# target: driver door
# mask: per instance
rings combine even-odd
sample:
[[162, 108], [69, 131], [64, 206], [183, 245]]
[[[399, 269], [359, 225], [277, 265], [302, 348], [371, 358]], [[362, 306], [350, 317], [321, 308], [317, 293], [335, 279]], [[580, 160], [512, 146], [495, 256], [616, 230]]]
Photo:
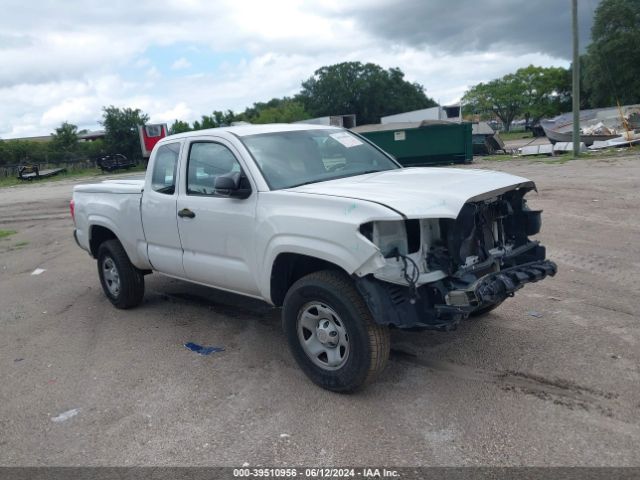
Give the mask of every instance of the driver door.
[[252, 194], [246, 199], [231, 198], [217, 194], [214, 189], [214, 182], [218, 176], [234, 172], [245, 172], [234, 147], [223, 139], [208, 137], [202, 140], [192, 139], [187, 146], [186, 164], [184, 168], [184, 182], [177, 200], [178, 225], [183, 251], [183, 262], [186, 278], [210, 286], [259, 297], [258, 287], [251, 266], [256, 264], [254, 240], [255, 213], [257, 196], [255, 187], [245, 175], [243, 181], [251, 185]]

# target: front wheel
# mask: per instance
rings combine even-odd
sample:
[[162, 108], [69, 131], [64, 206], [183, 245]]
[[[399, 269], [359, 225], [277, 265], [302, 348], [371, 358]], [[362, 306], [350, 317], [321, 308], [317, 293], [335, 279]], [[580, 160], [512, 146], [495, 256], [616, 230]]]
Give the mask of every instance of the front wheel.
[[306, 276], [296, 282], [288, 291], [283, 305], [283, 325], [290, 349], [299, 366], [312, 381], [323, 388], [337, 392], [351, 392], [359, 389], [375, 379], [384, 368], [388, 359], [390, 347], [390, 337], [388, 327], [375, 324], [364, 301], [347, 275], [336, 271], [320, 271]]
[[496, 303], [485, 306], [471, 312], [469, 316], [470, 317], [479, 317], [484, 315], [499, 307], [503, 302], [505, 300], [501, 300]]
[[121, 309], [128, 309], [137, 306], [142, 302], [144, 294], [144, 274], [132, 264], [124, 249], [118, 240], [114, 239], [103, 242], [98, 249], [98, 257], [97, 262], [99, 278], [105, 294], [114, 306]]

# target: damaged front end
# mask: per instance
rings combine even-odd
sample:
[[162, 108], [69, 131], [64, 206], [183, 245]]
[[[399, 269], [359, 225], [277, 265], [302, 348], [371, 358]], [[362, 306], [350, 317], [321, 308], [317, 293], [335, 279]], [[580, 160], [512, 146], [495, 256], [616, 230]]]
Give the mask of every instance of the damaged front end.
[[360, 226], [360, 232], [379, 249], [386, 261], [383, 267], [368, 275], [356, 278], [356, 284], [368, 305], [376, 322], [406, 328], [453, 329], [462, 320], [474, 312], [485, 310], [511, 296], [524, 285], [556, 274], [557, 266], [546, 258], [545, 247], [528, 238], [541, 230], [541, 211], [530, 210], [524, 197], [534, 186], [514, 189], [489, 198], [485, 196], [467, 201], [455, 219], [437, 218], [370, 222]]

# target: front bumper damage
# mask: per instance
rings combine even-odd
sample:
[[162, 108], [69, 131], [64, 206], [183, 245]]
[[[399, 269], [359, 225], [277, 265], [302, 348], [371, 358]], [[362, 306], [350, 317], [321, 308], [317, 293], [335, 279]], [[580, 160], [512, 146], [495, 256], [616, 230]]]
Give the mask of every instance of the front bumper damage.
[[498, 303], [511, 296], [526, 284], [535, 282], [556, 274], [558, 268], [554, 262], [547, 260], [536, 260], [485, 275], [470, 283], [458, 281], [453, 283], [437, 282], [419, 287], [414, 294], [408, 287], [380, 281], [371, 276], [356, 278], [356, 286], [365, 300], [376, 323], [395, 326], [399, 328], [416, 328], [440, 330], [452, 330], [473, 311]]
[[505, 269], [499, 272], [487, 275], [479, 279], [467, 288], [450, 291], [446, 296], [447, 305], [464, 309], [474, 310], [482, 307], [500, 302], [507, 297], [511, 296], [526, 284], [536, 282], [548, 276], [554, 276], [557, 272], [557, 267], [554, 262], [547, 260], [541, 260]]
[[501, 192], [490, 192], [480, 197], [475, 197], [463, 205], [456, 218], [407, 219], [403, 222], [371, 222], [360, 227], [361, 234], [377, 246], [385, 261], [385, 266], [367, 274], [356, 273], [355, 282], [377, 323], [405, 328], [421, 328], [450, 330], [469, 315], [497, 305], [528, 283], [534, 283], [557, 273], [557, 265], [546, 258], [546, 248], [531, 237], [539, 233], [541, 228], [541, 210], [531, 210], [524, 196], [536, 187], [532, 184]]

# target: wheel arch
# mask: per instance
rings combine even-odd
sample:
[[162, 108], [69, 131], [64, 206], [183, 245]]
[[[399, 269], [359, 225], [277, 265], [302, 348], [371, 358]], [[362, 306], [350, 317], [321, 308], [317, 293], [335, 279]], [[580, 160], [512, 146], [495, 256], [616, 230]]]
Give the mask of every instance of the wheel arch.
[[89, 232], [89, 243], [91, 255], [95, 258], [97, 258], [99, 248], [101, 244], [108, 240], [114, 239], [119, 240], [116, 234], [109, 228], [105, 226], [97, 224], [93, 224], [95, 225], [91, 225]]
[[98, 249], [103, 242], [107, 240], [114, 239], [118, 240], [123, 247], [127, 255], [134, 266], [146, 272], [152, 269], [147, 257], [147, 245], [145, 239], [133, 238], [127, 238], [126, 232], [126, 228], [121, 232], [117, 225], [109, 218], [101, 215], [89, 216], [88, 223], [88, 240], [89, 252], [93, 258], [97, 258]]
[[314, 256], [304, 254], [289, 252], [282, 252], [277, 255], [272, 265], [270, 279], [270, 298], [272, 303], [276, 306], [282, 306], [286, 294], [290, 287], [299, 279], [307, 275], [318, 271], [327, 270], [333, 270], [343, 272], [349, 274], [344, 268], [328, 260]]

